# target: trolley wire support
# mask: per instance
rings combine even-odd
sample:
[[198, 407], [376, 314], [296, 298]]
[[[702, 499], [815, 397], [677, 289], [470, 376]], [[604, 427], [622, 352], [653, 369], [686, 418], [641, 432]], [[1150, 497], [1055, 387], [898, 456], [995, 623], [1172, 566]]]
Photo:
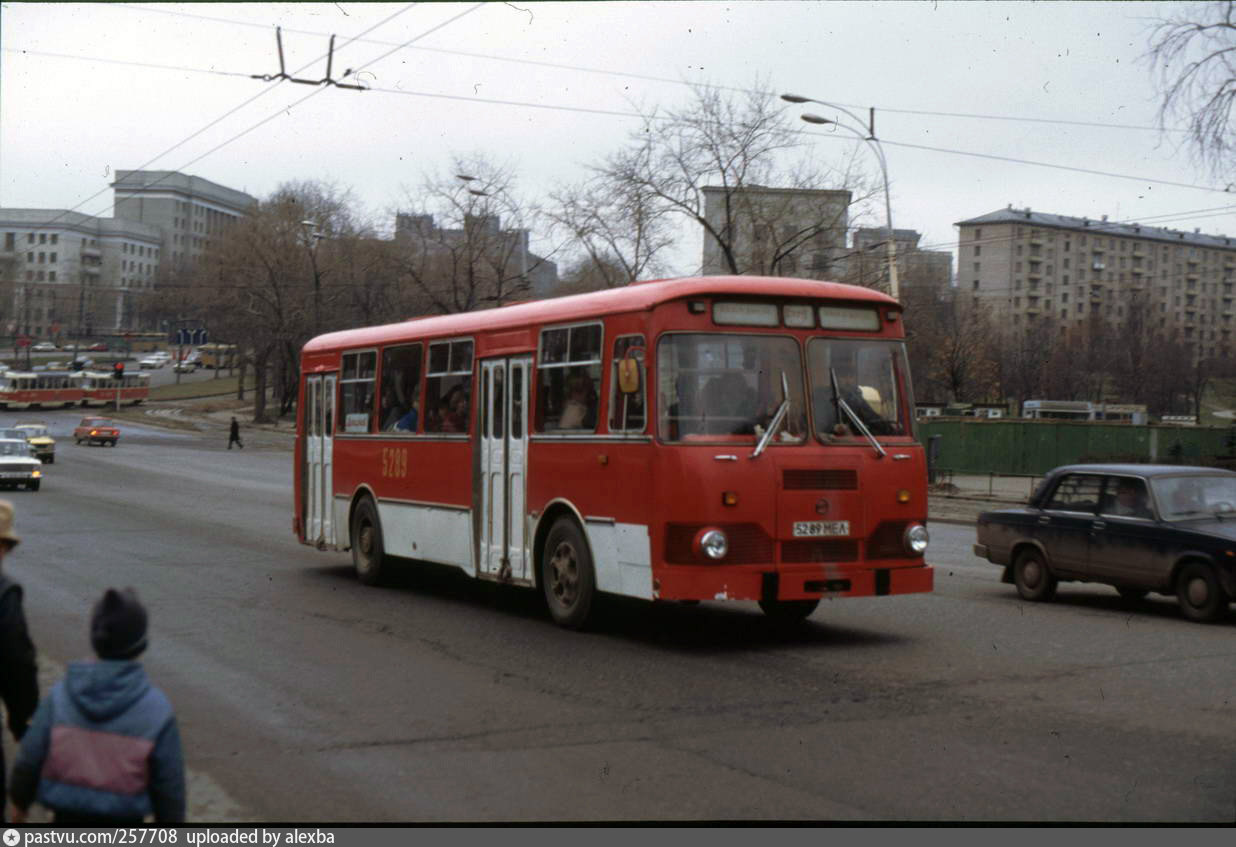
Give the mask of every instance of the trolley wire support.
[[[249, 77], [266, 81], [286, 80], [290, 82], [315, 86], [328, 85], [343, 89], [356, 90], [360, 91], [367, 90], [365, 86], [335, 81], [332, 77], [333, 54], [336, 35], [331, 34], [327, 59], [327, 69], [326, 76], [319, 80], [305, 79], [295, 77], [290, 75], [286, 72], [281, 32], [281, 27], [276, 27], [276, 37], [280, 70], [278, 74], [250, 74]], [[343, 73], [345, 78], [353, 73], [350, 68]]]

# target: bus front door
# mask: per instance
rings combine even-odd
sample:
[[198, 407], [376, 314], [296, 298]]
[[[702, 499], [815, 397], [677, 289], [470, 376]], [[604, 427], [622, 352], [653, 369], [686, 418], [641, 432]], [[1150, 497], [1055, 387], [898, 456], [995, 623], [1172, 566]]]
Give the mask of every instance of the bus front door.
[[526, 546], [526, 494], [528, 393], [531, 368], [531, 357], [514, 357], [481, 362], [482, 393], [481, 424], [478, 429], [480, 483], [476, 488], [482, 501], [478, 504], [479, 538], [478, 574], [506, 581], [529, 581], [532, 575], [528, 568]]
[[332, 473], [334, 409], [336, 374], [316, 375], [306, 377], [306, 436], [305, 465], [303, 469], [306, 509], [306, 539], [320, 548], [332, 548], [336, 546], [333, 512], [333, 477]]

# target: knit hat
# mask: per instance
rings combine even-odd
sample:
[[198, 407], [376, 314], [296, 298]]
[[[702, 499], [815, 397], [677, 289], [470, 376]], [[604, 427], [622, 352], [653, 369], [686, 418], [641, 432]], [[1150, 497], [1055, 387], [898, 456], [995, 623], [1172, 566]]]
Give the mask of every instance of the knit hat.
[[10, 548], [17, 545], [21, 539], [13, 532], [14, 510], [12, 503], [6, 500], [0, 500], [0, 542], [6, 542]]
[[121, 590], [109, 588], [94, 608], [91, 621], [91, 641], [97, 656], [102, 659], [133, 659], [146, 649], [147, 614], [132, 587]]

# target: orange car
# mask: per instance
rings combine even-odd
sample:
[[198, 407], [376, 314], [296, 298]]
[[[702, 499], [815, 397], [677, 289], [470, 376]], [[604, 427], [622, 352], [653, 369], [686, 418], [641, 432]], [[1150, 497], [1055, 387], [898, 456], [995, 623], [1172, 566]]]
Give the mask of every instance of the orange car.
[[89, 444], [94, 443], [108, 444], [114, 447], [119, 439], [120, 431], [110, 419], [99, 417], [89, 416], [83, 418], [74, 431], [75, 443], [80, 444], [84, 441]]

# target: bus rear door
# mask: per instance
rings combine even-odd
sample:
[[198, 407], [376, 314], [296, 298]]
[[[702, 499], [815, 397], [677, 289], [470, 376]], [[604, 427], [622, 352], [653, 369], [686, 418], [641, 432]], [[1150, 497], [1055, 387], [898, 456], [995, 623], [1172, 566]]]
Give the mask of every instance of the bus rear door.
[[476, 511], [479, 527], [478, 574], [503, 580], [528, 581], [533, 577], [527, 565], [526, 538], [526, 481], [528, 438], [527, 417], [531, 357], [515, 357], [483, 361], [481, 365], [481, 423], [478, 429], [480, 483], [477, 487], [481, 500]]
[[320, 549], [336, 547], [333, 514], [333, 479], [332, 468], [335, 389], [337, 374], [306, 376], [306, 442], [303, 474], [306, 509], [306, 540], [317, 545]]

